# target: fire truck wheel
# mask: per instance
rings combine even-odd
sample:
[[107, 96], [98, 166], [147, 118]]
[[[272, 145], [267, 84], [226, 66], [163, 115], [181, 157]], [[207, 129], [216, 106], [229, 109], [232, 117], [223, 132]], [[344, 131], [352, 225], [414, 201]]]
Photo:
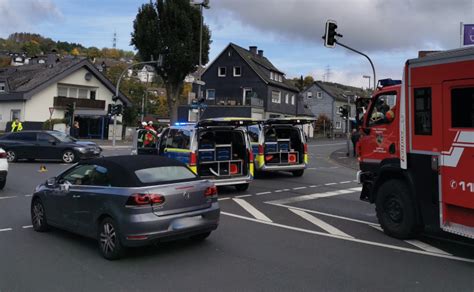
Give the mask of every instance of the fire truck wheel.
[[412, 238], [416, 235], [417, 231], [415, 204], [412, 199], [407, 185], [403, 182], [399, 180], [389, 180], [381, 185], [377, 192], [376, 203], [376, 211], [379, 222], [385, 233], [395, 238], [404, 239]]

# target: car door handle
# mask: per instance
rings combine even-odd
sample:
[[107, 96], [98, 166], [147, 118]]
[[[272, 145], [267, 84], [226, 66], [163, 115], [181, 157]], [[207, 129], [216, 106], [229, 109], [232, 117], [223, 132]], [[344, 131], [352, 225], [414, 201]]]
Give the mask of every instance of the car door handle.
[[73, 195], [72, 198], [80, 198], [82, 196], [78, 195]]

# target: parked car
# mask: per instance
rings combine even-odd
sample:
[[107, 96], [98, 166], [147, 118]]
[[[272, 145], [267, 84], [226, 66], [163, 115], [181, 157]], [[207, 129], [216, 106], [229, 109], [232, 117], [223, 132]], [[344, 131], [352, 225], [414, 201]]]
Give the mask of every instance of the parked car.
[[106, 157], [83, 161], [37, 187], [32, 198], [31, 209], [32, 223], [34, 230], [41, 232], [47, 230], [50, 225], [86, 236], [97, 239], [101, 254], [107, 259], [117, 259], [123, 254], [125, 247], [137, 247], [156, 242], [184, 238], [203, 240], [218, 226], [220, 210], [217, 198], [217, 189], [210, 181], [199, 178], [184, 164], [175, 160], [157, 156], [128, 156]]
[[5, 187], [6, 183], [7, 176], [8, 172], [8, 166], [7, 155], [5, 151], [1, 148], [0, 149], [0, 190], [1, 190]]
[[203, 120], [196, 123], [178, 123], [164, 130], [160, 138], [150, 131], [144, 130], [139, 130], [135, 133], [133, 154], [147, 154], [158, 155], [176, 159], [188, 165], [199, 176], [209, 179], [218, 186], [235, 186], [238, 191], [245, 191], [253, 179], [254, 169], [252, 148], [247, 133], [247, 126], [258, 124], [257, 120], [242, 118], [216, 118]]
[[43, 160], [41, 159], [61, 160], [66, 163], [74, 163], [81, 159], [95, 158], [101, 155], [102, 150], [95, 142], [79, 141], [61, 132], [55, 131], [20, 131], [6, 134], [0, 138], [0, 146], [7, 152], [7, 159], [10, 163], [21, 159], [36, 160], [34, 159]]
[[313, 119], [305, 118], [279, 118], [277, 119], [269, 119], [260, 124], [249, 127], [249, 135], [251, 142], [254, 156], [255, 168], [255, 173], [282, 171], [287, 171], [298, 177], [303, 175], [308, 163], [307, 146], [306, 137], [301, 127], [302, 125], [313, 122]]

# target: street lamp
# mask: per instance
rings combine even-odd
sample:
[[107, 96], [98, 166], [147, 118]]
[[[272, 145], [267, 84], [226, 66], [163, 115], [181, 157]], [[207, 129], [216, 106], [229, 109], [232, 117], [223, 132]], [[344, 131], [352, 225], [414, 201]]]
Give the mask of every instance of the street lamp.
[[370, 83], [371, 77], [372, 76], [367, 75], [363, 75], [362, 77], [367, 79], [368, 77], [369, 83], [368, 89], [369, 88], [371, 87], [371, 81]]
[[[197, 77], [199, 82], [197, 82], [198, 86], [198, 100], [202, 99], [201, 92], [201, 83], [202, 85], [201, 78], [202, 58], [203, 35], [203, 8], [207, 9], [211, 8], [209, 4], [210, 0], [203, 0], [202, 2], [198, 3], [197, 3], [192, 0], [191, 0], [191, 4], [194, 5], [199, 6], [200, 10], [201, 21], [200, 28], [200, 37], [199, 58], [199, 67]], [[198, 115], [198, 120], [199, 118], [199, 113]]]

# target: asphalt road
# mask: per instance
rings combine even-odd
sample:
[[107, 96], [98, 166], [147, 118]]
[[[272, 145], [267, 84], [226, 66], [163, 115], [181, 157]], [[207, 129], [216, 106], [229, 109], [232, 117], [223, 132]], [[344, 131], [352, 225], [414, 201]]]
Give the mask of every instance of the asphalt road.
[[[295, 178], [288, 174], [269, 175], [254, 181], [247, 192], [237, 193], [232, 187], [219, 190], [222, 214], [220, 227], [205, 242], [197, 244], [186, 240], [150, 247], [131, 250], [123, 260], [111, 262], [104, 259], [98, 254], [96, 242], [59, 230], [52, 230], [46, 234], [32, 231], [29, 213], [30, 195], [37, 184], [68, 167], [60, 163], [46, 163], [47, 172], [37, 172], [42, 163], [12, 163], [6, 189], [0, 192], [0, 291], [128, 291], [132, 290], [179, 291], [399, 291], [474, 291], [474, 241], [453, 242], [451, 238], [441, 238], [436, 234], [426, 234], [413, 241], [401, 241], [386, 236], [379, 230], [373, 206], [358, 200], [360, 186], [355, 182], [355, 170], [333, 162], [328, 157], [334, 151], [344, 146], [344, 142], [331, 140], [309, 145], [311, 164], [303, 177]], [[128, 153], [128, 149], [113, 150], [107, 149], [105, 155]]]

